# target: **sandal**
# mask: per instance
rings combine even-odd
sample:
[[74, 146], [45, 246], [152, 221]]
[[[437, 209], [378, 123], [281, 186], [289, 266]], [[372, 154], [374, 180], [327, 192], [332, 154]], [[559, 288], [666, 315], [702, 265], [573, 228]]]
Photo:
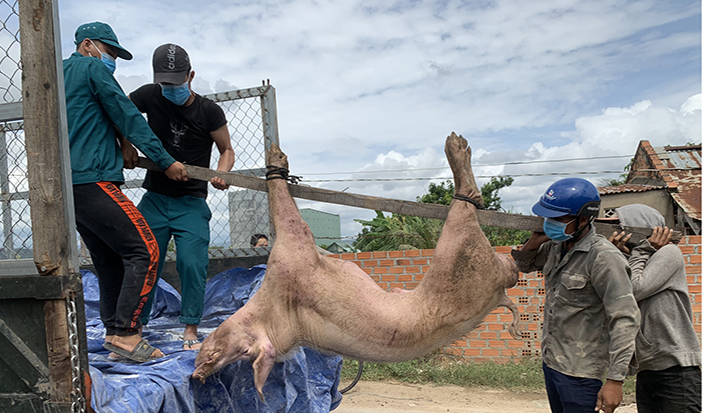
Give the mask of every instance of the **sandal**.
[[141, 341], [130, 351], [124, 349], [107, 342], [103, 344], [103, 347], [115, 353], [128, 359], [142, 363], [155, 360], [164, 357], [162, 356], [151, 356], [156, 349], [156, 348], [150, 345], [145, 339], [141, 339]]
[[[183, 346], [183, 350], [191, 350], [195, 351], [200, 349], [193, 349], [191, 348], [192, 346], [197, 344], [201, 344], [200, 340], [198, 339], [192, 339], [190, 340], [183, 340]], [[186, 346], [189, 348], [185, 349], [184, 347]]]

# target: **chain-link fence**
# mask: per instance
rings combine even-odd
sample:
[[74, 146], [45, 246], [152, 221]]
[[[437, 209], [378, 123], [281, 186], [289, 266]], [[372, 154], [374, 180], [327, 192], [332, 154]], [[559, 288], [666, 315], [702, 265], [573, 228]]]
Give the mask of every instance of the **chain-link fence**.
[[[235, 152], [235, 163], [232, 171], [246, 175], [265, 176], [265, 148], [272, 142], [278, 142], [275, 121], [275, 94], [272, 86], [259, 87], [204, 96], [220, 104], [225, 113], [233, 147]], [[212, 213], [211, 225], [210, 257], [263, 255], [267, 253], [266, 249], [250, 247], [250, 239], [255, 234], [264, 234], [272, 239], [268, 213], [267, 194], [263, 192], [233, 187], [226, 191], [217, 190], [208, 184], [208, 196], [207, 201]], [[136, 205], [145, 191], [141, 186], [145, 170], [125, 170], [126, 184], [124, 192]], [[210, 168], [216, 169], [220, 155], [215, 146], [212, 153]], [[274, 113], [272, 120], [268, 120], [270, 113]], [[172, 242], [168, 249], [173, 250]], [[168, 254], [168, 259], [172, 258], [172, 254]]]
[[[0, 185], [2, 228], [0, 259], [13, 259], [32, 258], [32, 233], [28, 200], [27, 162], [21, 122], [0, 122]], [[233, 171], [262, 177], [265, 173], [265, 149], [270, 142], [277, 142], [277, 127], [274, 117], [269, 122], [268, 115], [275, 111], [275, 91], [271, 85], [235, 91], [205, 96], [219, 103], [225, 113], [236, 157]], [[209, 192], [207, 201], [212, 211], [210, 257], [265, 255], [268, 251], [262, 248], [251, 248], [250, 241], [253, 234], [265, 234], [272, 239], [268, 214], [267, 193], [231, 187], [228, 191], [218, 191], [208, 184]], [[126, 184], [123, 191], [137, 205], [145, 191], [141, 186], [145, 171], [141, 169], [125, 170]], [[216, 169], [220, 153], [214, 147], [210, 167]], [[81, 263], [87, 263], [88, 255], [83, 249]], [[170, 252], [168, 259], [173, 258]]]
[[2, 229], [0, 236], [0, 259], [32, 258], [30, 211], [28, 197], [27, 163], [21, 122], [12, 122], [21, 117], [21, 75], [18, 2], [13, 1], [0, 0], [0, 203], [0, 217]]

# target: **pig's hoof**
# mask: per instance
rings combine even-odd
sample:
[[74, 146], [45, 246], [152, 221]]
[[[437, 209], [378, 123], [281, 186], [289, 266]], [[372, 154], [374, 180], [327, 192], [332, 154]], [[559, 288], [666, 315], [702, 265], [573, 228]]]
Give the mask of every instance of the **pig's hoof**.
[[472, 171], [471, 160], [471, 150], [466, 139], [452, 132], [446, 140], [445, 151], [448, 161], [454, 176], [455, 192], [472, 200], [474, 204], [484, 205], [484, 201], [475, 182]]
[[288, 169], [288, 161], [287, 157], [274, 142], [271, 146], [266, 156], [267, 165], [271, 165], [282, 168]]

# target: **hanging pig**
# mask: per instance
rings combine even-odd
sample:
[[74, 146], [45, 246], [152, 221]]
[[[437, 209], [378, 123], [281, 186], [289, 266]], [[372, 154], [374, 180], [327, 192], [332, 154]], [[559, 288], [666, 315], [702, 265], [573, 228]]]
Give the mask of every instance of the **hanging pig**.
[[407, 293], [384, 292], [357, 264], [319, 255], [310, 228], [302, 219], [284, 179], [288, 165], [286, 156], [274, 143], [266, 155], [269, 167], [268, 200], [276, 235], [262, 286], [248, 303], [218, 327], [204, 342], [195, 362], [196, 368], [192, 376], [203, 381], [227, 364], [246, 359], [252, 360], [255, 386], [263, 400], [263, 386], [275, 362], [286, 357], [289, 351], [299, 346], [308, 346], [326, 353], [336, 353], [348, 358], [374, 362], [397, 362], [422, 356], [450, 343], [477, 327], [486, 315], [498, 306], [508, 307], [515, 317], [509, 331], [514, 337], [519, 316], [517, 309], [505, 294], [505, 289], [515, 285], [519, 272], [510, 258], [495, 253], [478, 224], [475, 204], [482, 205], [482, 198], [475, 182], [471, 166], [471, 150], [464, 138], [453, 133], [446, 140], [445, 152], [454, 176], [456, 198], [452, 203], [428, 271], [418, 287]]

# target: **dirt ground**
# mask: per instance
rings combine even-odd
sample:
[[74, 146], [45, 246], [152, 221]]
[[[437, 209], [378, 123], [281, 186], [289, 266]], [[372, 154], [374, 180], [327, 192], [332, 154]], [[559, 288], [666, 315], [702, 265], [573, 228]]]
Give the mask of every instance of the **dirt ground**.
[[[337, 413], [393, 413], [397, 412], [420, 413], [544, 413], [550, 412], [545, 393], [519, 393], [501, 390], [489, 390], [478, 388], [467, 388], [455, 386], [416, 385], [396, 383], [360, 381], [354, 388], [344, 395], [342, 402], [338, 408], [333, 411]], [[631, 404], [617, 409], [615, 413], [637, 413], [635, 406]]]

